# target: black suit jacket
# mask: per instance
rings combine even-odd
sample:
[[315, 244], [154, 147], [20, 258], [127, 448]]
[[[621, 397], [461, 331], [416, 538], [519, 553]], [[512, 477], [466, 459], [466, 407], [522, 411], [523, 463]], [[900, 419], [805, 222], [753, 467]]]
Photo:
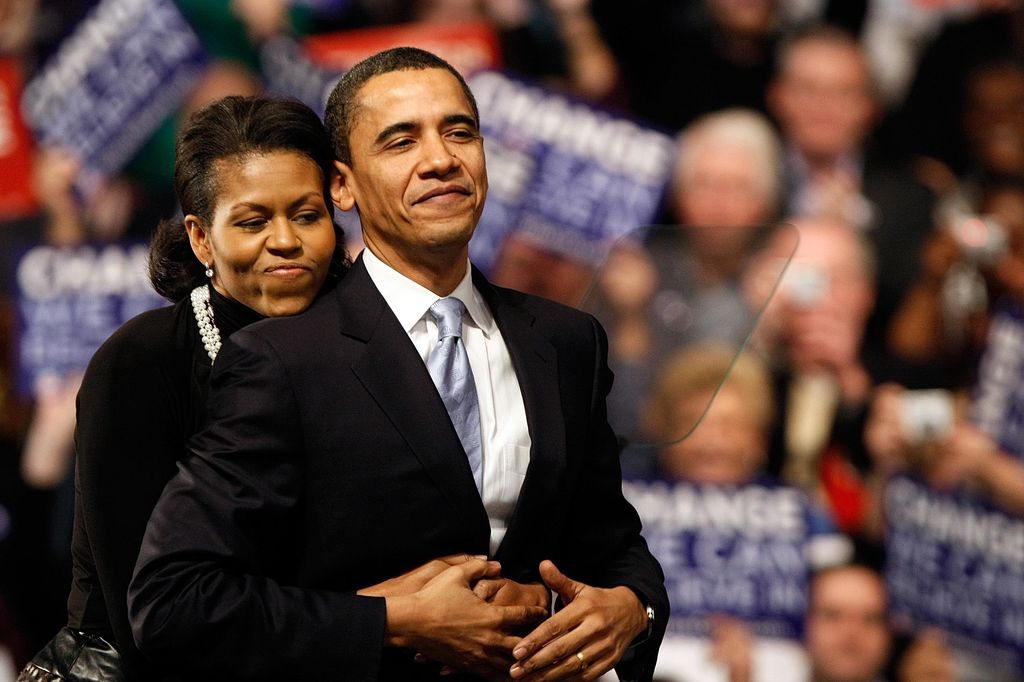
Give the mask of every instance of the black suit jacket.
[[[411, 652], [384, 648], [385, 600], [354, 595], [355, 590], [387, 579], [436, 557], [459, 552], [488, 554], [489, 524], [458, 437], [420, 357], [359, 260], [337, 288], [300, 316], [263, 321], [235, 334], [219, 353], [212, 380], [208, 426], [190, 442], [193, 453], [167, 488], [150, 521], [129, 596], [133, 632], [143, 651], [168, 662], [185, 660], [204, 672], [247, 678], [297, 679], [328, 676], [356, 680], [429, 678], [437, 669], [411, 664]], [[475, 282], [490, 307], [508, 347], [521, 386], [532, 442], [531, 460], [507, 533], [495, 556], [506, 575], [520, 581], [536, 580], [539, 561], [551, 557], [568, 576], [596, 586], [628, 585], [657, 610], [658, 633], [637, 652], [629, 677], [649, 678], [668, 611], [662, 572], [641, 538], [638, 516], [622, 496], [617, 444], [604, 413], [610, 382], [604, 333], [592, 317], [545, 300], [494, 287], [476, 273]]]

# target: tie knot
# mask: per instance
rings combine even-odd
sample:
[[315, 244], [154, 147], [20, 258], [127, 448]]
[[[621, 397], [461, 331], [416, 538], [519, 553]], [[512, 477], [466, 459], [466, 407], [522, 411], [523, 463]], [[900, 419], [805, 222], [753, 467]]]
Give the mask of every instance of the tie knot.
[[453, 336], [461, 337], [462, 329], [462, 320], [465, 307], [460, 299], [453, 297], [438, 299], [429, 309], [438, 326], [438, 338], [442, 339]]

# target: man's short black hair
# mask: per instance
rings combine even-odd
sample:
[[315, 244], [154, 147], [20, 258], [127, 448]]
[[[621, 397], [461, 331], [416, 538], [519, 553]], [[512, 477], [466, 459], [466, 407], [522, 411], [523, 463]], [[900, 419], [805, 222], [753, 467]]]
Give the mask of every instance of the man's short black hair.
[[352, 166], [349, 138], [357, 105], [357, 95], [362, 86], [373, 77], [396, 71], [433, 69], [438, 68], [446, 70], [457, 79], [470, 105], [474, 119], [479, 127], [479, 113], [475, 98], [462, 75], [449, 63], [432, 53], [418, 48], [408, 47], [397, 47], [377, 53], [359, 62], [343, 75], [332, 91], [327, 104], [325, 114], [325, 123], [330, 135], [336, 158], [347, 165]]

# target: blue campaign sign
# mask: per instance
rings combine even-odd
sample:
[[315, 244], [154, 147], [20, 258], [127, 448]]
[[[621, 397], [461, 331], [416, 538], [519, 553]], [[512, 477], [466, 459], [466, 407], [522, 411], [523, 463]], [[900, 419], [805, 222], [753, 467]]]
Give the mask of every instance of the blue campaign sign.
[[1006, 451], [1024, 460], [1024, 383], [1020, 379], [1024, 371], [1024, 311], [1015, 300], [1007, 298], [1000, 301], [995, 308], [989, 326], [986, 348], [980, 362], [972, 407], [972, 418], [975, 424]]
[[260, 63], [266, 82], [266, 87], [269, 92], [285, 95], [296, 98], [314, 110], [322, 119], [329, 95], [340, 76], [338, 72], [321, 67], [309, 60], [302, 46], [289, 36], [279, 35], [264, 41], [260, 48]]
[[613, 241], [650, 224], [656, 215], [669, 180], [674, 157], [674, 141], [666, 135], [537, 85], [529, 84], [492, 70], [474, 74], [469, 81], [479, 106], [487, 153], [490, 188], [487, 204], [470, 250], [475, 263], [486, 271], [493, 263], [503, 240], [510, 232], [521, 232], [553, 250], [594, 265], [600, 265]]
[[962, 494], [937, 491], [909, 476], [896, 476], [889, 481], [885, 491], [887, 579], [892, 615], [913, 627], [936, 626], [950, 633], [953, 646], [982, 657], [993, 668], [1024, 672], [1024, 519], [1014, 517]]
[[41, 245], [29, 249], [18, 259], [15, 273], [18, 311], [18, 356], [19, 366], [18, 389], [26, 395], [32, 395], [42, 379], [84, 371], [95, 349], [119, 326], [139, 313], [166, 303], [151, 287], [146, 276], [148, 248], [141, 244], [111, 244], [103, 246], [87, 246], [64, 248]]
[[199, 39], [171, 0], [103, 0], [79, 23], [58, 52], [25, 87], [22, 101], [25, 117], [40, 143], [63, 148], [74, 154], [83, 166], [75, 186], [84, 196], [92, 192], [99, 182], [120, 170], [165, 118], [180, 105], [206, 62]]
[[671, 610], [667, 633], [683, 636], [708, 636], [708, 617], [719, 613], [741, 618], [757, 636], [794, 639], [802, 638], [810, 570], [811, 508], [806, 496], [795, 488], [762, 484], [718, 486], [660, 481], [624, 481], [624, 492], [643, 520], [643, 534], [664, 569]]
[[[500, 72], [484, 70], [469, 75], [468, 81], [479, 107], [487, 161], [489, 188], [484, 211], [469, 248], [472, 261], [486, 273], [493, 268], [506, 237], [515, 232], [525, 234], [541, 245], [571, 258], [597, 266], [603, 261], [612, 242], [650, 224], [655, 219], [668, 184], [675, 155], [675, 144], [669, 136], [537, 85], [526, 83]], [[339, 76], [311, 62], [299, 45], [289, 38], [274, 38], [261, 48], [261, 59], [270, 90], [297, 97], [322, 114], [328, 96]]]

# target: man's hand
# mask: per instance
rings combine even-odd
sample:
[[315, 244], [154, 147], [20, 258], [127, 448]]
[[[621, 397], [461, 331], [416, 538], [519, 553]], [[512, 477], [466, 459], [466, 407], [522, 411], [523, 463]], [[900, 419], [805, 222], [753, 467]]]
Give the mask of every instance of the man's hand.
[[357, 594], [364, 596], [391, 597], [410, 595], [422, 589], [428, 582], [441, 573], [452, 566], [460, 565], [474, 559], [485, 561], [486, 557], [474, 556], [467, 554], [457, 554], [438, 558], [430, 561], [405, 573], [372, 586], [358, 590]]
[[443, 570], [413, 594], [387, 598], [387, 631], [385, 640], [388, 645], [413, 649], [427, 658], [453, 669], [469, 672], [491, 679], [507, 678], [507, 671], [513, 660], [511, 650], [521, 640], [511, 633], [514, 629], [540, 623], [548, 614], [547, 609], [539, 606], [489, 604], [472, 591], [472, 585], [482, 578], [496, 578], [500, 572], [499, 563], [476, 558], [471, 559]]
[[648, 626], [645, 609], [631, 589], [622, 586], [608, 589], [589, 586], [565, 577], [551, 561], [544, 560], [540, 565], [540, 574], [546, 585], [557, 593], [566, 607], [547, 620], [516, 645], [513, 654], [517, 660], [508, 673], [518, 682], [535, 682], [568, 679], [595, 680], [618, 662], [630, 644]]
[[551, 596], [550, 590], [546, 585], [539, 583], [519, 583], [511, 579], [498, 577], [500, 578], [487, 578], [479, 580], [473, 588], [474, 593], [488, 603], [505, 606], [521, 605], [526, 606], [537, 606], [550, 610]]

